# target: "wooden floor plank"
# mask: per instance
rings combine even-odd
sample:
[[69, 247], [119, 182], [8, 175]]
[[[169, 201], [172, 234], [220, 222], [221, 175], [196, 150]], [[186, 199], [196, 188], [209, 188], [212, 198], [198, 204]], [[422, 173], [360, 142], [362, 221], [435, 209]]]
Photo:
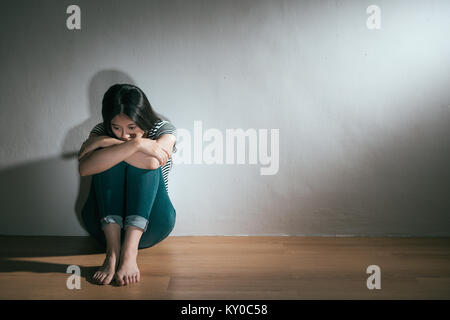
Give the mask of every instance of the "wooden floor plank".
[[[104, 286], [94, 284], [90, 278], [102, 263], [105, 256], [103, 249], [90, 237], [52, 237], [0, 236], [0, 299], [229, 299], [450, 299], [450, 238], [371, 238], [339, 237], [273, 237], [171, 236], [153, 247], [139, 250], [138, 261], [142, 279], [140, 283], [122, 287], [110, 285]], [[378, 265], [381, 269], [381, 290], [369, 290], [366, 285], [367, 277], [366, 268], [370, 265]], [[69, 265], [78, 265], [81, 270], [81, 290], [69, 290], [65, 284], [70, 275], [66, 271]]]

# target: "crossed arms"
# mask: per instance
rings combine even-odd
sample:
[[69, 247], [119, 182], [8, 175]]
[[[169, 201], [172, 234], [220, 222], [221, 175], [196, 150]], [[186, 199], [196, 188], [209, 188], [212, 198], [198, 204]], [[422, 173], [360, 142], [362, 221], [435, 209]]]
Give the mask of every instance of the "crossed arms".
[[[176, 136], [172, 134], [163, 134], [157, 140], [153, 140], [145, 138], [145, 143], [139, 143], [138, 139], [133, 139], [129, 141], [124, 141], [106, 136], [99, 136], [94, 134], [90, 134], [89, 138], [84, 142], [78, 155], [79, 165], [79, 172], [81, 176], [86, 176], [105, 171], [118, 163], [124, 161], [139, 168], [146, 169], [156, 169], [166, 164], [168, 159], [172, 156], [174, 145], [176, 141]], [[159, 151], [156, 156], [150, 155]]]

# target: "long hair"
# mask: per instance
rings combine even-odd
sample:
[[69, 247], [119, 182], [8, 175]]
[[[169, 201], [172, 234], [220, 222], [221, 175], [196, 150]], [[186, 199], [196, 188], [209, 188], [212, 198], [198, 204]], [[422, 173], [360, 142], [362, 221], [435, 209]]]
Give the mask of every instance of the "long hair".
[[136, 86], [129, 84], [114, 84], [105, 93], [102, 102], [102, 113], [104, 128], [107, 134], [112, 137], [116, 137], [111, 128], [111, 121], [116, 115], [123, 114], [129, 117], [140, 128], [145, 132], [144, 137], [147, 137], [148, 130], [152, 128], [156, 122], [162, 120], [155, 112], [146, 96], [142, 90]]

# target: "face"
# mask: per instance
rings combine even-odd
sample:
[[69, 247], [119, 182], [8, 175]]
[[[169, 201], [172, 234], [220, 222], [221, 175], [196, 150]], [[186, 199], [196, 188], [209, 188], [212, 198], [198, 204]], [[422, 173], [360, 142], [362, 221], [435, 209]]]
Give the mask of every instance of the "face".
[[111, 121], [111, 127], [112, 131], [118, 139], [125, 141], [129, 141], [137, 136], [143, 136], [145, 132], [141, 129], [127, 116], [123, 114], [116, 115]]

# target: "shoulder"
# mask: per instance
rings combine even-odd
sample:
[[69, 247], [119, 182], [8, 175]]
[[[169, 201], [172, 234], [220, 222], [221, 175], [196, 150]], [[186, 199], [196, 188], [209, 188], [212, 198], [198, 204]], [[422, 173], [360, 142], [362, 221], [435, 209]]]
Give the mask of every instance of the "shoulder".
[[91, 131], [90, 134], [94, 134], [101, 135], [105, 134], [105, 131], [103, 122], [96, 124]]
[[175, 126], [169, 121], [165, 120], [158, 120], [158, 121], [154, 123], [153, 127], [149, 130], [148, 131], [148, 136], [151, 138], [155, 139], [163, 134], [168, 133], [170, 133], [175, 134], [176, 130]]
[[153, 127], [151, 128], [154, 130], [156, 130], [160, 128], [167, 123], [169, 123], [168, 121], [164, 120], [159, 120], [155, 122]]

